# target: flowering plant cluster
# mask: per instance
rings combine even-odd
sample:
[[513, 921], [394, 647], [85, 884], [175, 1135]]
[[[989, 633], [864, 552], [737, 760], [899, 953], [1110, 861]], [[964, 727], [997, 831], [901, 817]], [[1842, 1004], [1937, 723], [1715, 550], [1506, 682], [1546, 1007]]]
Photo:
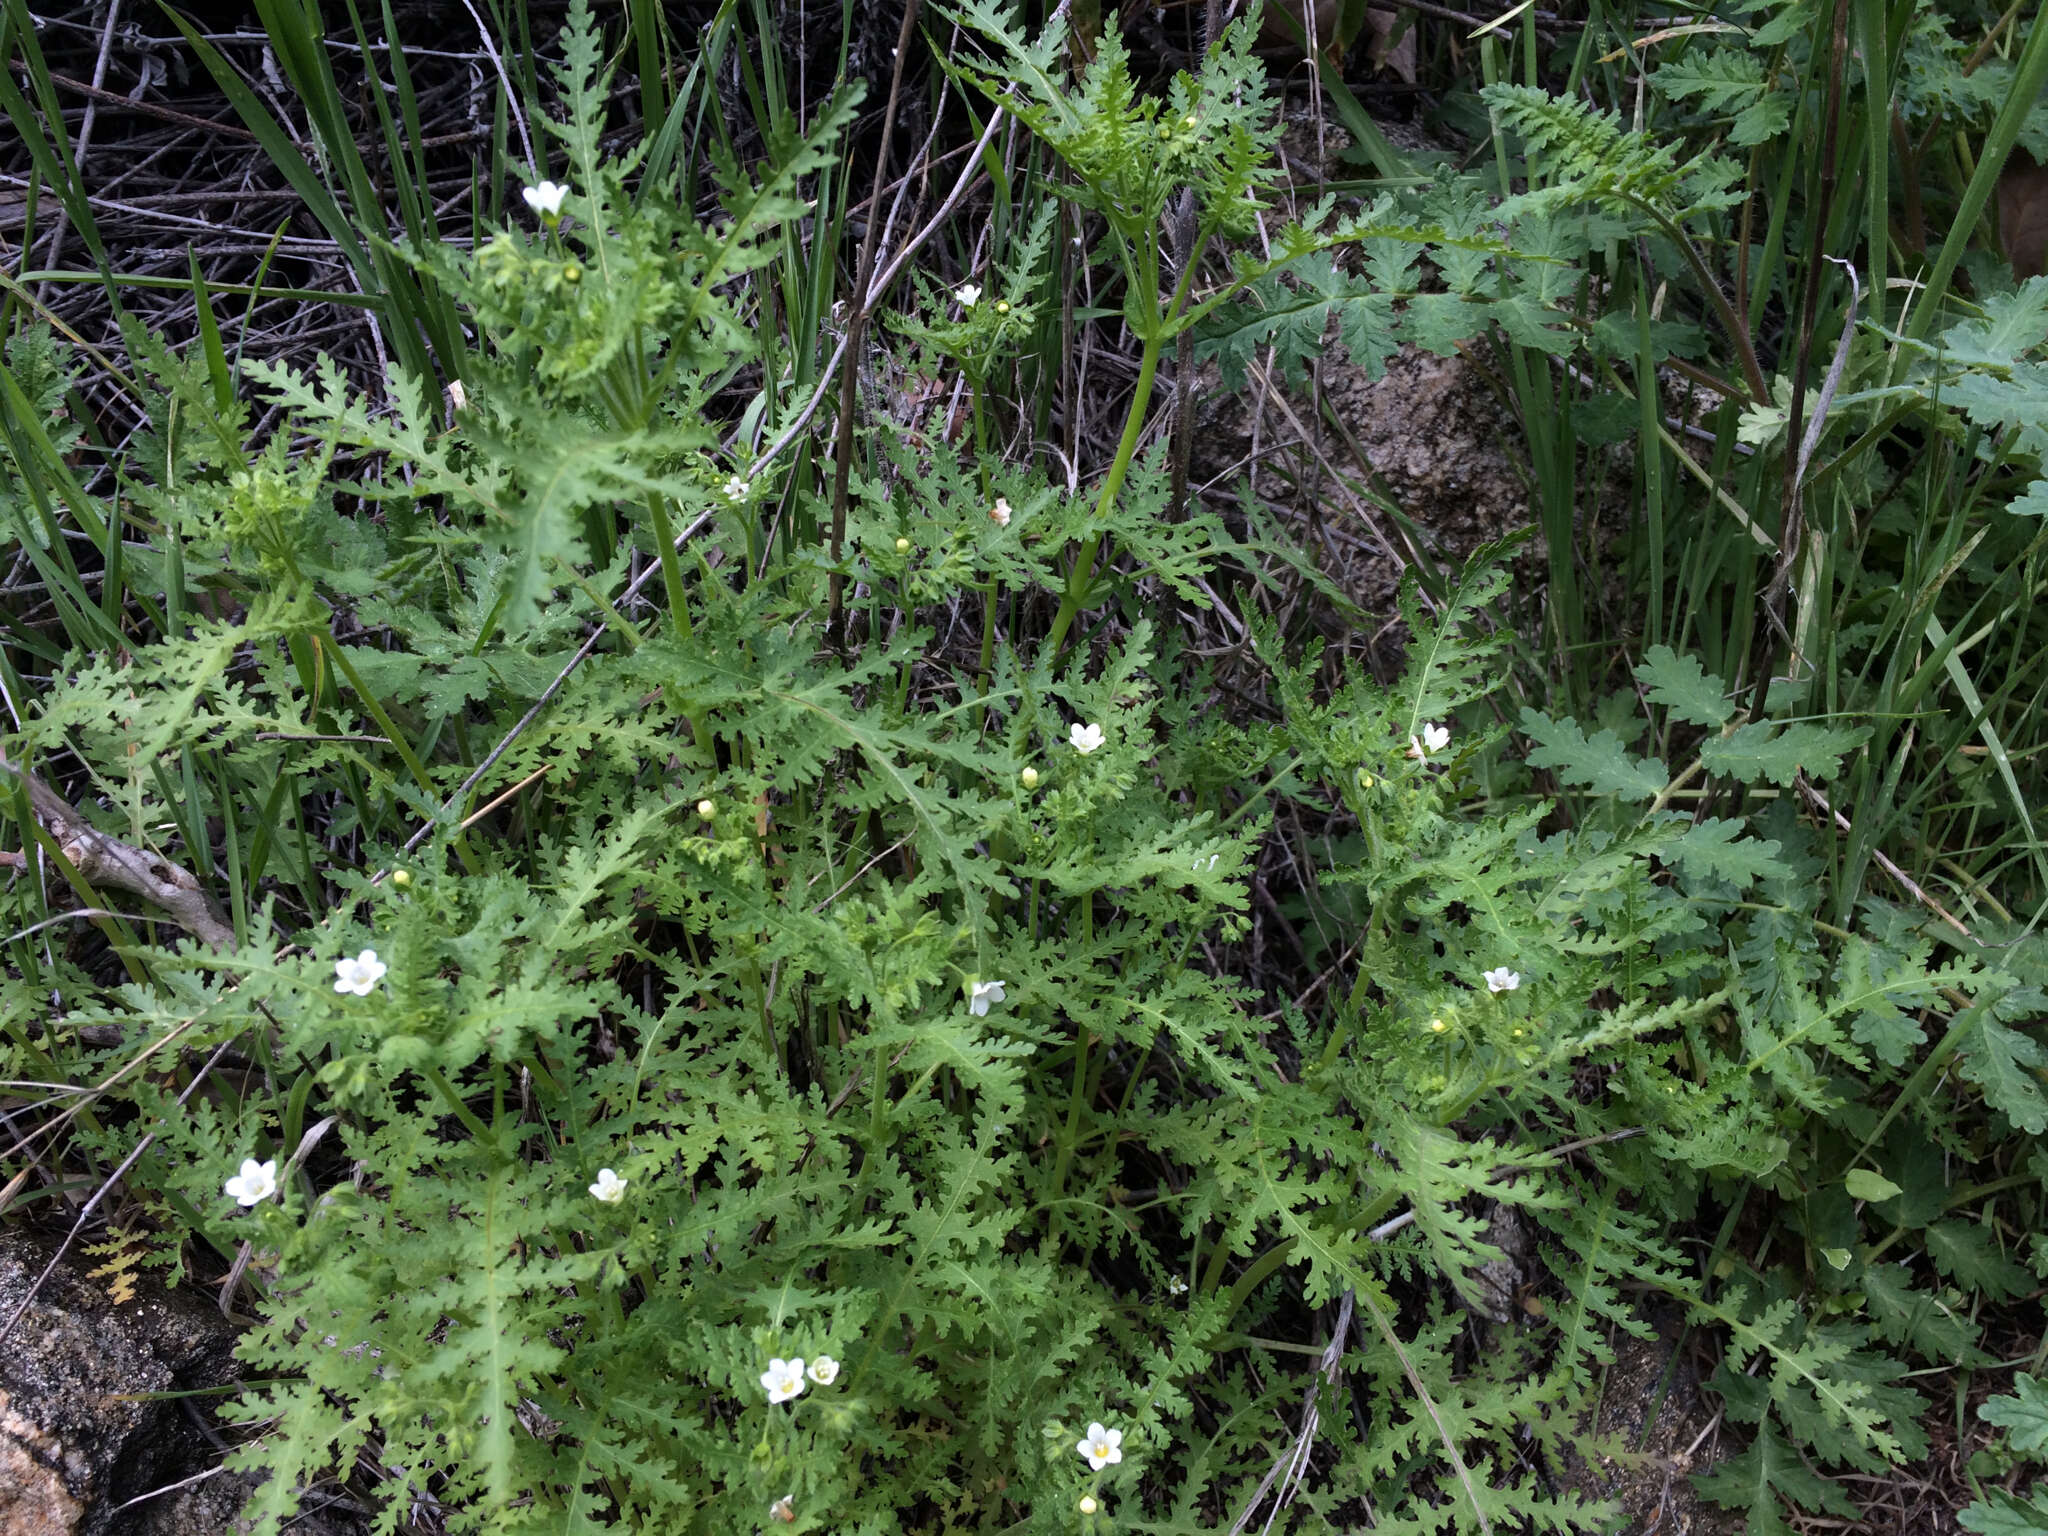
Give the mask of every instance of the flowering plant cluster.
[[[565, 40], [558, 166], [474, 252], [413, 250], [481, 338], [451, 424], [438, 391], [402, 377], [375, 407], [334, 376], [254, 375], [285, 436], [348, 450], [383, 517], [346, 521], [286, 473], [234, 489], [217, 463], [177, 460], [182, 496], [240, 496], [294, 584], [112, 664], [85, 656], [55, 684], [35, 751], [82, 755], [148, 796], [194, 780], [180, 755], [232, 737], [218, 769], [236, 797], [275, 804], [302, 778], [337, 807], [334, 869], [284, 837], [242, 850], [238, 941], [208, 952], [139, 944], [153, 970], [117, 990], [61, 956], [0, 999], [10, 1019], [77, 996], [79, 1021], [179, 1049], [165, 1072], [114, 1074], [151, 1138], [127, 1167], [185, 1237], [248, 1254], [236, 1465], [263, 1478], [251, 1514], [267, 1536], [322, 1482], [346, 1478], [389, 1527], [421, 1507], [445, 1530], [932, 1530], [1227, 1529], [1276, 1467], [1314, 1470], [1260, 1517], [1273, 1530], [1613, 1529], [1616, 1510], [1554, 1492], [1588, 1393], [1647, 1295], [1740, 1342], [1726, 1397], [1777, 1468], [1793, 1435], [1820, 1464], [1860, 1467], [1909, 1446], [1914, 1398], [1867, 1344], [1888, 1326], [1916, 1352], [1975, 1347], [1935, 1283], [1862, 1258], [1850, 1198], [1813, 1204], [1814, 1237], [1857, 1284], [1810, 1330], [1784, 1276], [1701, 1274], [1655, 1225], [1741, 1177], [1836, 1179], [1785, 1127], [1854, 1072], [1904, 1071], [1936, 1019], [1953, 1034], [1953, 1080], [2015, 1125], [2048, 1131], [2022, 1011], [2048, 976], [2024, 946], [1937, 963], [1911, 915], [1876, 905], [1825, 964], [1811, 922], [1818, 848], [1787, 794], [1752, 816], [1680, 814], [1664, 759], [1528, 708], [1515, 717], [1498, 611], [1510, 544], [1398, 598], [1405, 659], [1382, 676], [1336, 665], [1248, 606], [1223, 658], [1170, 629], [1257, 564], [1212, 511], [1177, 506], [1167, 454], [1143, 453], [1144, 399], [1109, 474], [1090, 487], [985, 452], [988, 435], [873, 427], [838, 547], [777, 532], [817, 498], [769, 440], [727, 443], [702, 425], [709, 400], [771, 370], [731, 292], [806, 218], [850, 96], [776, 137], [777, 164], [718, 168], [724, 221], [702, 228], [678, 178], [637, 189], [600, 149], [609, 99], [596, 23], [578, 2]], [[1275, 133], [1246, 25], [1158, 98], [1138, 94], [1112, 34], [1069, 91], [1064, 34], [1026, 41], [978, 5], [961, 12], [1008, 72], [960, 62], [1074, 173], [1069, 190], [1118, 260], [1150, 359], [1198, 325], [1189, 282], [1146, 266], [1169, 205], [1194, 220], [1196, 246], [1251, 231]], [[1729, 782], [1824, 785], [1861, 739], [1844, 727], [1739, 720], [1722, 683], [1656, 650], [1637, 668], [1642, 738]], [[937, 317], [897, 338], [973, 375], [1008, 358], [1054, 290], [1050, 217], [1034, 219], [1007, 264], [927, 284]], [[1939, 1130], [1904, 1122], [1860, 1150], [1922, 1180], [1896, 1220], [1938, 1221]], [[1540, 1306], [1512, 1319], [1498, 1301], [1504, 1227], [1538, 1231]], [[2024, 1275], [1957, 1219], [1941, 1250], [2017, 1291]], [[164, 1078], [232, 1047], [251, 1068], [201, 1095]], [[1859, 1165], [1856, 1201], [1877, 1208], [1906, 1192]], [[1280, 931], [1300, 974], [1250, 963]], [[1296, 229], [1270, 243], [1297, 256], [1339, 236]], [[1470, 277], [1491, 248], [1473, 236], [1445, 264]], [[1299, 1452], [1304, 1393], [1321, 1411], [1313, 1459]], [[182, 569], [226, 565], [194, 532]], [[1890, 1308], [1844, 1343], [1856, 1307]], [[1371, 239], [1418, 238], [1391, 214]]]

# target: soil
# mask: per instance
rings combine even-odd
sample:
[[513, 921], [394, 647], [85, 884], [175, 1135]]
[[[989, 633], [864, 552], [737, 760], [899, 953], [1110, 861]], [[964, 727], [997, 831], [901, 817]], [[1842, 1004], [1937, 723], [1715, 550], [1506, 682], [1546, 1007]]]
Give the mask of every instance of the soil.
[[[1197, 484], [1247, 482], [1255, 498], [1303, 536], [1321, 542], [1343, 572], [1348, 594], [1368, 613], [1389, 614], [1401, 574], [1419, 554], [1439, 565], [1454, 565], [1472, 550], [1530, 522], [1529, 495], [1517, 456], [1518, 428], [1477, 367], [1462, 355], [1441, 357], [1407, 346], [1376, 379], [1333, 344], [1304, 389], [1279, 389], [1256, 379], [1240, 394], [1217, 392], [1213, 372], [1198, 406], [1193, 474]], [[1373, 502], [1374, 491], [1404, 514], [1410, 531]]]
[[1684, 1341], [1677, 1318], [1666, 1316], [1652, 1340], [1619, 1334], [1613, 1341], [1616, 1358], [1608, 1372], [1592, 1428], [1601, 1439], [1628, 1447], [1623, 1453], [1596, 1453], [1591, 1461], [1579, 1459], [1563, 1470], [1567, 1482], [1587, 1496], [1618, 1499], [1627, 1518], [1612, 1536], [1737, 1536], [1744, 1526], [1740, 1516], [1699, 1499], [1689, 1475], [1710, 1469], [1716, 1459], [1740, 1449], [1720, 1436], [1720, 1416], [1700, 1392], [1697, 1374], [1681, 1350]]

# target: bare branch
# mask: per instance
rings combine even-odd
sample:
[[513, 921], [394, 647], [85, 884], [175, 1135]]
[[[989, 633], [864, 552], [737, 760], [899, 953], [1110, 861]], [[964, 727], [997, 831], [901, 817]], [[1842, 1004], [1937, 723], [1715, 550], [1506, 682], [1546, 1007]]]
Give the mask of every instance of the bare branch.
[[61, 854], [91, 886], [121, 890], [148, 900], [212, 948], [231, 947], [235, 938], [233, 927], [223, 920], [193, 875], [154, 853], [113, 838], [90, 825], [70, 804], [41, 782], [39, 778], [0, 755], [0, 771], [13, 775], [25, 785], [34, 815], [54, 839]]

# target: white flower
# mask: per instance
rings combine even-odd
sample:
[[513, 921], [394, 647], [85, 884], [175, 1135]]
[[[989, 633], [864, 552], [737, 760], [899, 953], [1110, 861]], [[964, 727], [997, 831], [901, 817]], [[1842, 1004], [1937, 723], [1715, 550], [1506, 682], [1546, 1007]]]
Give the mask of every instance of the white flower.
[[998, 496], [989, 514], [990, 519], [999, 527], [1007, 528], [1011, 521], [1012, 511], [1006, 498]]
[[242, 1161], [238, 1175], [225, 1181], [224, 1192], [235, 1199], [242, 1207], [252, 1207], [270, 1198], [277, 1190], [275, 1159], [259, 1163], [253, 1157]]
[[840, 1366], [838, 1361], [828, 1355], [820, 1355], [810, 1362], [806, 1373], [813, 1382], [822, 1387], [831, 1385], [838, 1375]]
[[366, 948], [354, 957], [343, 957], [334, 963], [335, 976], [334, 989], [336, 993], [352, 993], [358, 996], [367, 996], [389, 969], [377, 956], [375, 950]]
[[773, 1357], [759, 1379], [772, 1405], [796, 1398], [805, 1390], [804, 1371], [805, 1362], [801, 1358], [786, 1360]]
[[792, 1491], [773, 1502], [769, 1509], [770, 1518], [780, 1523], [793, 1523], [796, 1518], [793, 1505], [794, 1495]]
[[736, 501], [744, 499], [748, 492], [749, 482], [744, 478], [736, 474], [729, 478], [724, 487], [724, 493], [728, 499]]
[[524, 188], [522, 195], [528, 207], [545, 219], [552, 221], [558, 218], [564, 198], [570, 191], [569, 186], [545, 180], [535, 186]]
[[1005, 981], [997, 980], [988, 982], [976, 981], [971, 986], [968, 1005], [970, 1014], [977, 1017], [985, 1016], [989, 1013], [991, 1005], [1005, 1001]]
[[1184, 1278], [1176, 1275], [1170, 1279], [1168, 1287], [1169, 1295], [1180, 1296], [1187, 1294], [1189, 1287]]
[[1407, 757], [1426, 761], [1431, 754], [1440, 753], [1448, 746], [1450, 735], [1448, 728], [1436, 723], [1424, 724], [1419, 738], [1411, 733]]
[[1077, 1452], [1088, 1460], [1093, 1469], [1099, 1471], [1106, 1466], [1120, 1463], [1122, 1459], [1121, 1445], [1122, 1431], [1115, 1429], [1106, 1429], [1101, 1423], [1091, 1423], [1084, 1438], [1076, 1445]]
[[1104, 729], [1098, 724], [1088, 724], [1074, 723], [1070, 728], [1070, 742], [1076, 751], [1084, 755], [1090, 754], [1104, 744]]
[[612, 1168], [601, 1168], [596, 1181], [588, 1186], [589, 1193], [600, 1202], [608, 1204], [617, 1204], [622, 1201], [629, 1181], [621, 1177]]
[[956, 290], [955, 297], [963, 308], [972, 308], [981, 296], [981, 290], [978, 285], [971, 283], [966, 283]]
[[1518, 973], [1505, 967], [1501, 967], [1483, 972], [1483, 978], [1490, 993], [1510, 992], [1518, 989], [1521, 983], [1521, 978]]

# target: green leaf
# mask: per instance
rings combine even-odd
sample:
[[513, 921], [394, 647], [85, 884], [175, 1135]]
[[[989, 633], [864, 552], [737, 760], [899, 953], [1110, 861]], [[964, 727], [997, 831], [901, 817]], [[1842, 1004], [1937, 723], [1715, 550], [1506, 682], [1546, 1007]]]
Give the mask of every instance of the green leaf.
[[1977, 1345], [1978, 1331], [1953, 1301], [1932, 1291], [1917, 1289], [1912, 1285], [1908, 1265], [1880, 1262], [1865, 1264], [1859, 1283], [1865, 1298], [1867, 1314], [1880, 1335], [1892, 1344], [1909, 1345], [1929, 1360], [1950, 1364], [1966, 1365], [1987, 1363], [1989, 1359]]
[[2048, 1063], [2048, 1050], [2027, 1034], [2000, 1023], [1985, 1009], [1980, 1011], [1958, 1050], [1960, 1075], [1980, 1088], [1988, 1105], [2002, 1113], [2020, 1130], [2035, 1137], [2048, 1131], [2048, 1099], [2034, 1073]]
[[1836, 1485], [1807, 1466], [1792, 1447], [1766, 1421], [1748, 1450], [1721, 1463], [1712, 1473], [1694, 1475], [1693, 1482], [1700, 1495], [1720, 1507], [1746, 1511], [1750, 1536], [1791, 1536], [1792, 1528], [1785, 1518], [1779, 1499], [1789, 1499], [1800, 1509], [1821, 1509], [1853, 1518], [1858, 1511]]
[[1618, 112], [1600, 110], [1573, 98], [1553, 96], [1535, 87], [1493, 84], [1480, 91], [1487, 104], [1522, 140], [1530, 160], [1541, 160], [1552, 180], [1545, 188], [1508, 201], [1511, 213], [1593, 201], [1632, 212], [1648, 206], [1675, 220], [1687, 219], [1739, 201], [1740, 167], [1728, 160], [1691, 151], [1678, 138], [1658, 139], [1626, 128]]
[[1696, 657], [1679, 655], [1662, 645], [1649, 647], [1642, 662], [1634, 668], [1634, 676], [1645, 685], [1649, 702], [1667, 707], [1673, 716], [1691, 724], [1718, 729], [1734, 714], [1734, 705], [1725, 697], [1726, 689], [1721, 680], [1706, 674]]
[[2024, 1501], [2003, 1492], [1995, 1491], [1990, 1494], [1991, 1502], [1974, 1501], [1958, 1515], [1958, 1525], [1978, 1536], [2048, 1536], [2048, 1505], [2038, 1497]]
[[1976, 1223], [1956, 1220], [1937, 1223], [1925, 1230], [1924, 1239], [1929, 1254], [1939, 1271], [1957, 1284], [1999, 1300], [2009, 1299], [2031, 1289], [2031, 1277], [2022, 1267], [1998, 1251], [1987, 1228]]
[[2020, 1454], [2038, 1457], [2048, 1454], [2048, 1385], [2025, 1371], [2014, 1377], [2012, 1396], [1991, 1398], [1979, 1407], [1979, 1417], [2007, 1429], [2009, 1448]]
[[1746, 824], [1738, 819], [1709, 818], [1692, 825], [1667, 849], [1668, 857], [1692, 876], [1724, 880], [1742, 889], [1759, 879], [1789, 879], [1792, 869], [1777, 857], [1782, 845], [1777, 841], [1744, 836]]
[[2005, 370], [2024, 354], [2048, 341], [2048, 276], [2034, 276], [2010, 293], [1989, 295], [1983, 300], [1981, 317], [1952, 326], [1942, 336], [1945, 360], [1951, 364]]
[[1839, 774], [1841, 757], [1864, 741], [1869, 733], [1866, 727], [1844, 728], [1801, 723], [1780, 727], [1774, 722], [1755, 722], [1738, 727], [1726, 736], [1702, 744], [1701, 759], [1710, 772], [1745, 783], [1764, 779], [1788, 788], [1801, 770], [1817, 781], [1825, 782]]
[[1553, 769], [1562, 783], [1583, 786], [1598, 794], [1612, 794], [1624, 800], [1649, 800], [1669, 783], [1669, 774], [1661, 760], [1632, 758], [1613, 730], [1601, 730], [1589, 739], [1573, 720], [1556, 720], [1525, 706], [1520, 717], [1523, 732], [1539, 744], [1525, 759], [1533, 767]]
[[1697, 100], [1702, 110], [1718, 114], [1727, 113], [1749, 103], [1768, 87], [1762, 61], [1740, 48], [1692, 52], [1657, 69], [1649, 81], [1655, 89], [1672, 98]]
[[1844, 1178], [1845, 1187], [1852, 1198], [1859, 1201], [1885, 1201], [1903, 1192], [1902, 1188], [1872, 1170], [1857, 1168], [1849, 1171]]

